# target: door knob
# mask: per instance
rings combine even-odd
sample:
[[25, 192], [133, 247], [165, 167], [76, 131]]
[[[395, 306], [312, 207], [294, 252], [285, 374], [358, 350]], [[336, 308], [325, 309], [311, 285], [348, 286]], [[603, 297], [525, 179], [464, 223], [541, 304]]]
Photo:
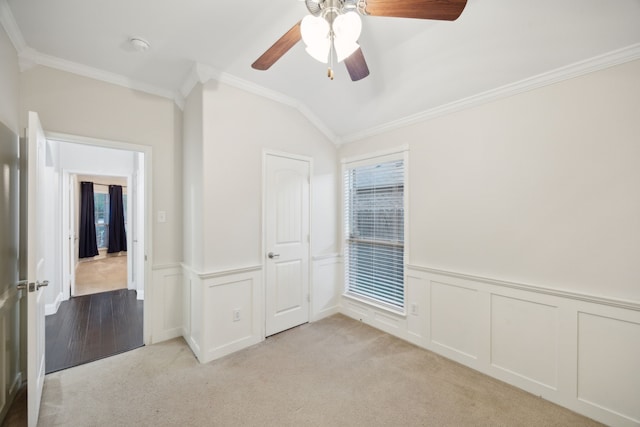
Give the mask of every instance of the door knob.
[[281, 254], [272, 253], [274, 252], [270, 252], [269, 251], [268, 256], [270, 259], [278, 258], [280, 255]]
[[38, 281], [36, 285], [36, 290], [41, 289], [39, 288], [44, 287], [48, 286], [49, 282], [48, 280], [45, 280], [41, 282]]

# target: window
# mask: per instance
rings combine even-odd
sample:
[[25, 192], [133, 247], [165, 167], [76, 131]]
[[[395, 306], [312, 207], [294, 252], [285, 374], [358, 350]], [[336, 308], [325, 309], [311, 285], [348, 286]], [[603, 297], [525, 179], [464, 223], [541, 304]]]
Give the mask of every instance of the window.
[[109, 193], [104, 193], [94, 192], [94, 209], [96, 233], [96, 239], [98, 248], [100, 249], [108, 247], [109, 225]]
[[405, 160], [403, 154], [380, 158], [376, 158], [377, 162], [360, 162], [346, 163], [344, 173], [344, 191], [345, 255], [347, 294], [366, 298], [389, 306], [394, 309], [404, 309], [404, 276], [405, 170]]
[[[99, 249], [104, 249], [108, 248], [109, 228], [110, 206], [110, 196], [108, 193], [98, 192], [94, 192], [94, 210], [96, 233], [96, 241]], [[123, 193], [123, 206], [125, 222], [125, 230], [127, 227], [127, 195]]]

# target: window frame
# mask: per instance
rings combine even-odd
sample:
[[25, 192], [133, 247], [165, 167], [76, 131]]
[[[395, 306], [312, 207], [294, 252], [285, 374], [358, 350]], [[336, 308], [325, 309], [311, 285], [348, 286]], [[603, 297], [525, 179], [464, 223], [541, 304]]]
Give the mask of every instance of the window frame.
[[[406, 271], [409, 258], [409, 173], [409, 149], [407, 145], [398, 148], [342, 159], [341, 178], [341, 239], [344, 269], [343, 274], [344, 284], [342, 296], [387, 311], [405, 316], [407, 312], [407, 275]], [[403, 191], [404, 222], [403, 271], [403, 306], [399, 307], [395, 305], [350, 291], [348, 279], [349, 275], [349, 264], [348, 253], [349, 237], [347, 233], [348, 218], [346, 212], [347, 198], [345, 176], [346, 170], [388, 162], [402, 160], [404, 176]]]

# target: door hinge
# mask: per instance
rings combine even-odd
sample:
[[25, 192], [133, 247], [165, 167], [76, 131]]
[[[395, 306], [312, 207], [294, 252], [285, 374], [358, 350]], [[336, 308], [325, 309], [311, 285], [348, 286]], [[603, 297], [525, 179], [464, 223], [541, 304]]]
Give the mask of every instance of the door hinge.
[[310, 304], [310, 294], [307, 294], [307, 300]]

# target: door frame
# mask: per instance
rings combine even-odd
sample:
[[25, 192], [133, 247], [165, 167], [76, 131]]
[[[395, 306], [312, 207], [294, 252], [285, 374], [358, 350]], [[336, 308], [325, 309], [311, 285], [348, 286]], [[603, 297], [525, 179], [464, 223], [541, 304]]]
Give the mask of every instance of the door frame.
[[[63, 233], [69, 233], [72, 224], [74, 235], [77, 228], [75, 218], [77, 213], [76, 208], [80, 206], [80, 200], [73, 200], [72, 197], [77, 198], [79, 193], [76, 191], [74, 197], [70, 193], [79, 189], [71, 185], [71, 178], [84, 175], [89, 175], [99, 177], [108, 177], [125, 178], [127, 182], [127, 193], [130, 201], [131, 200], [129, 190], [133, 188], [133, 174], [123, 175], [118, 175], [81, 169], [67, 169], [65, 168], [61, 170], [62, 174], [62, 216], [61, 214]], [[73, 268], [69, 265], [63, 265], [62, 278], [63, 278], [62, 289], [64, 295], [62, 300], [67, 300], [74, 296], [75, 284], [75, 270], [77, 267], [75, 256], [77, 254], [75, 240], [62, 235], [62, 250], [63, 258], [73, 255], [69, 261], [73, 261]], [[128, 256], [127, 263], [127, 289], [137, 289], [131, 285], [137, 284], [132, 276], [134, 269], [133, 265], [135, 256], [137, 255], [133, 249], [133, 245], [138, 235], [138, 231], [133, 224], [133, 209], [128, 208], [126, 221], [129, 225], [129, 230], [134, 232], [127, 236], [127, 253], [134, 256]], [[67, 141], [56, 140], [57, 142], [66, 143]], [[73, 279], [70, 284], [66, 279]], [[72, 207], [71, 201], [75, 202]], [[137, 205], [138, 200], [134, 199]], [[74, 239], [78, 239], [77, 235]]]
[[152, 227], [153, 223], [152, 200], [152, 182], [151, 178], [152, 168], [152, 147], [145, 145], [87, 137], [55, 132], [44, 132], [47, 139], [90, 146], [130, 151], [135, 152], [139, 152], [144, 153], [144, 241], [142, 249], [144, 254], [144, 299], [145, 309], [143, 312], [143, 340], [145, 345], [151, 344], [152, 334], [153, 292], [151, 282], [153, 255], [153, 243], [152, 239], [153, 233]]
[[309, 203], [308, 209], [309, 215], [309, 241], [307, 257], [308, 264], [309, 304], [308, 321], [313, 318], [313, 303], [314, 299], [313, 284], [313, 266], [311, 252], [312, 252], [313, 234], [312, 230], [313, 220], [312, 204], [313, 198], [313, 186], [314, 166], [312, 157], [275, 150], [267, 149], [262, 149], [262, 189], [261, 212], [261, 258], [263, 291], [263, 307], [262, 338], [266, 338], [266, 324], [267, 312], [266, 308], [267, 290], [266, 246], [266, 226], [267, 172], [267, 156], [273, 156], [307, 162], [309, 165]]

